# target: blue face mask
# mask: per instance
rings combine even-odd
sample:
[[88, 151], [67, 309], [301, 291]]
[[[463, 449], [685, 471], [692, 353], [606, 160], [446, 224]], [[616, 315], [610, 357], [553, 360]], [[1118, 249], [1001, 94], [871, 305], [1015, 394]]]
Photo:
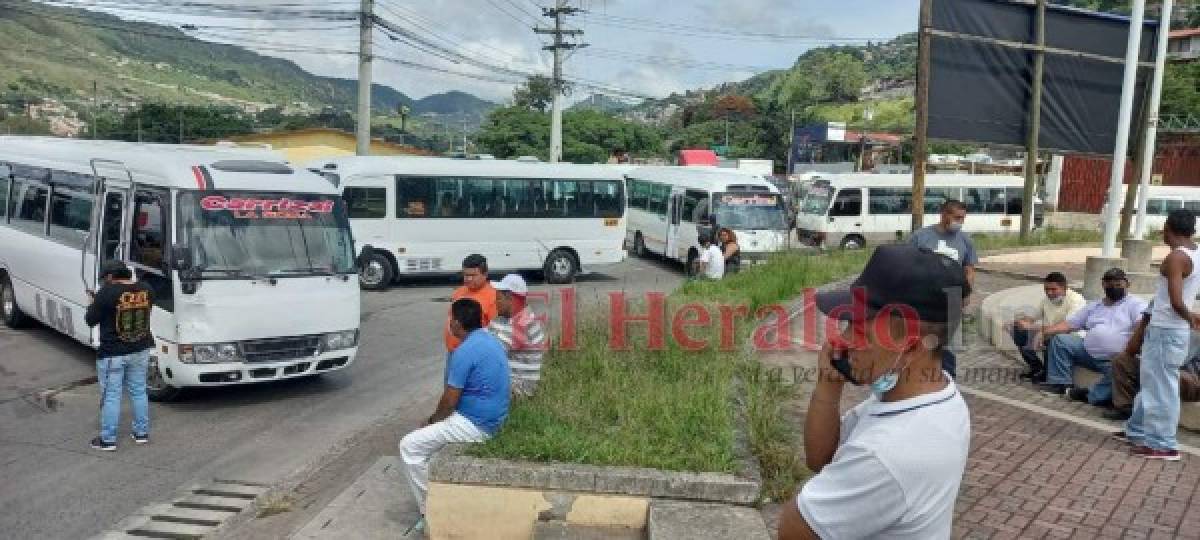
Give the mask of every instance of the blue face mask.
[[[872, 393], [879, 397], [893, 389], [897, 384], [899, 375], [897, 367], [903, 354], [902, 353], [896, 357], [893, 367], [870, 384]], [[833, 358], [832, 365], [847, 381], [856, 386], [862, 386], [863, 382], [854, 377], [852, 367], [849, 361], [849, 351], [841, 351], [841, 355]]]

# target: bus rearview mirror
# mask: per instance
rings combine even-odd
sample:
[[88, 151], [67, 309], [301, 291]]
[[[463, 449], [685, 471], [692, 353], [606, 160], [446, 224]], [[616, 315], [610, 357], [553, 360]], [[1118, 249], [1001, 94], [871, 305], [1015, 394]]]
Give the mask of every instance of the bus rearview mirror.
[[172, 250], [172, 256], [171, 263], [174, 268], [179, 271], [184, 271], [191, 270], [193, 266], [191, 251], [183, 246], [174, 246]]

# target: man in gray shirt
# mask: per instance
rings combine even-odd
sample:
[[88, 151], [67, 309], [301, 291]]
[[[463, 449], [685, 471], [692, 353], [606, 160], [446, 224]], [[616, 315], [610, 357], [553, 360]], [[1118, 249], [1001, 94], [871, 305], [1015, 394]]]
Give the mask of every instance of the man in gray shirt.
[[[940, 207], [940, 219], [938, 223], [918, 230], [911, 235], [910, 244], [950, 258], [961, 264], [965, 273], [967, 284], [973, 288], [975, 267], [978, 263], [978, 257], [970, 238], [961, 230], [967, 214], [966, 206], [960, 201], [948, 198]], [[942, 351], [942, 368], [953, 377], [956, 375], [956, 356], [947, 346]]]

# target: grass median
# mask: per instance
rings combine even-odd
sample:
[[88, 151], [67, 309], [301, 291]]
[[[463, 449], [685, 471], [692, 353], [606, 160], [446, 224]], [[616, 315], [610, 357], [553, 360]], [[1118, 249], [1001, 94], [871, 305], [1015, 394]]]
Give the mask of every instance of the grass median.
[[[719, 281], [690, 281], [665, 298], [665, 345], [660, 351], [648, 348], [646, 323], [628, 324], [630, 349], [614, 351], [610, 345], [609, 312], [591, 314], [579, 324], [576, 350], [553, 350], [547, 353], [539, 390], [533, 398], [516, 402], [499, 436], [470, 450], [473, 455], [512, 459], [655, 468], [674, 471], [735, 472], [734, 439], [734, 376], [740, 374], [743, 386], [738, 393], [745, 402], [750, 445], [764, 471], [768, 483], [783, 485], [795, 478], [794, 461], [794, 428], [781, 409], [792, 389], [763, 374], [756, 361], [745, 353], [745, 341], [752, 333], [758, 308], [788, 302], [805, 290], [858, 272], [869, 254], [860, 250], [816, 257], [797, 254], [782, 255]], [[708, 307], [713, 325], [692, 327], [686, 334], [690, 339], [708, 339], [708, 347], [691, 351], [672, 339], [671, 324], [677, 309], [690, 303]], [[749, 316], [732, 328], [733, 350], [720, 350], [719, 306], [745, 306]], [[646, 303], [630, 302], [627, 313], [646, 314]]]
[[[763, 497], [775, 500], [788, 496], [808, 473], [798, 459], [796, 437], [801, 428], [785, 409], [795, 390], [745, 352], [754, 327], [754, 314], [764, 306], [785, 305], [807, 289], [835, 281], [859, 272], [869, 256], [870, 250], [820, 254], [780, 254], [764, 265], [753, 266], [719, 281], [689, 281], [665, 298], [665, 348], [649, 350], [645, 323], [627, 324], [629, 350], [614, 350], [610, 345], [609, 309], [588, 314], [579, 322], [574, 350], [553, 349], [546, 354], [541, 383], [535, 397], [515, 402], [505, 426], [496, 437], [467, 451], [475, 456], [508, 459], [654, 468], [673, 471], [734, 472], [735, 376], [742, 383], [735, 396], [742, 401], [750, 448], [763, 472]], [[1024, 244], [1014, 237], [976, 236], [975, 241], [980, 250], [1029, 245], [1085, 243], [1094, 241], [1089, 231], [1043, 230]], [[709, 339], [708, 348], [688, 351], [672, 338], [671, 322], [680, 307], [696, 303], [708, 307], [712, 325], [691, 328], [686, 334], [690, 339]], [[734, 328], [732, 350], [719, 350], [719, 306], [745, 306], [750, 316]], [[646, 303], [631, 300], [626, 313], [645, 315]]]

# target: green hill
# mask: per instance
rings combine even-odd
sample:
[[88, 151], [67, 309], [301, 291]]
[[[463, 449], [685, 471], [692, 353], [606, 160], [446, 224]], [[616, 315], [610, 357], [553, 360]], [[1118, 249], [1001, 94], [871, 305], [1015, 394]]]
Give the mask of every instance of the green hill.
[[451, 91], [443, 93], [431, 95], [415, 101], [412, 106], [413, 112], [417, 114], [431, 113], [444, 114], [464, 114], [475, 117], [482, 117], [498, 106], [497, 104], [460, 91]]
[[[218, 44], [195, 39], [175, 27], [124, 20], [108, 14], [53, 6], [21, 0], [0, 0], [0, 94], [18, 92], [30, 98], [57, 98], [69, 104], [91, 100], [94, 80], [102, 103], [159, 102], [203, 105], [222, 104], [248, 107], [280, 106], [300, 111], [328, 108], [353, 109], [356, 100], [357, 81], [312, 75], [291, 61], [265, 56], [237, 46]], [[372, 106], [378, 111], [394, 112], [398, 105], [407, 105], [420, 112], [450, 106], [479, 111], [484, 101], [458, 92], [428, 97], [416, 102], [393, 88], [376, 84], [372, 90]]]

